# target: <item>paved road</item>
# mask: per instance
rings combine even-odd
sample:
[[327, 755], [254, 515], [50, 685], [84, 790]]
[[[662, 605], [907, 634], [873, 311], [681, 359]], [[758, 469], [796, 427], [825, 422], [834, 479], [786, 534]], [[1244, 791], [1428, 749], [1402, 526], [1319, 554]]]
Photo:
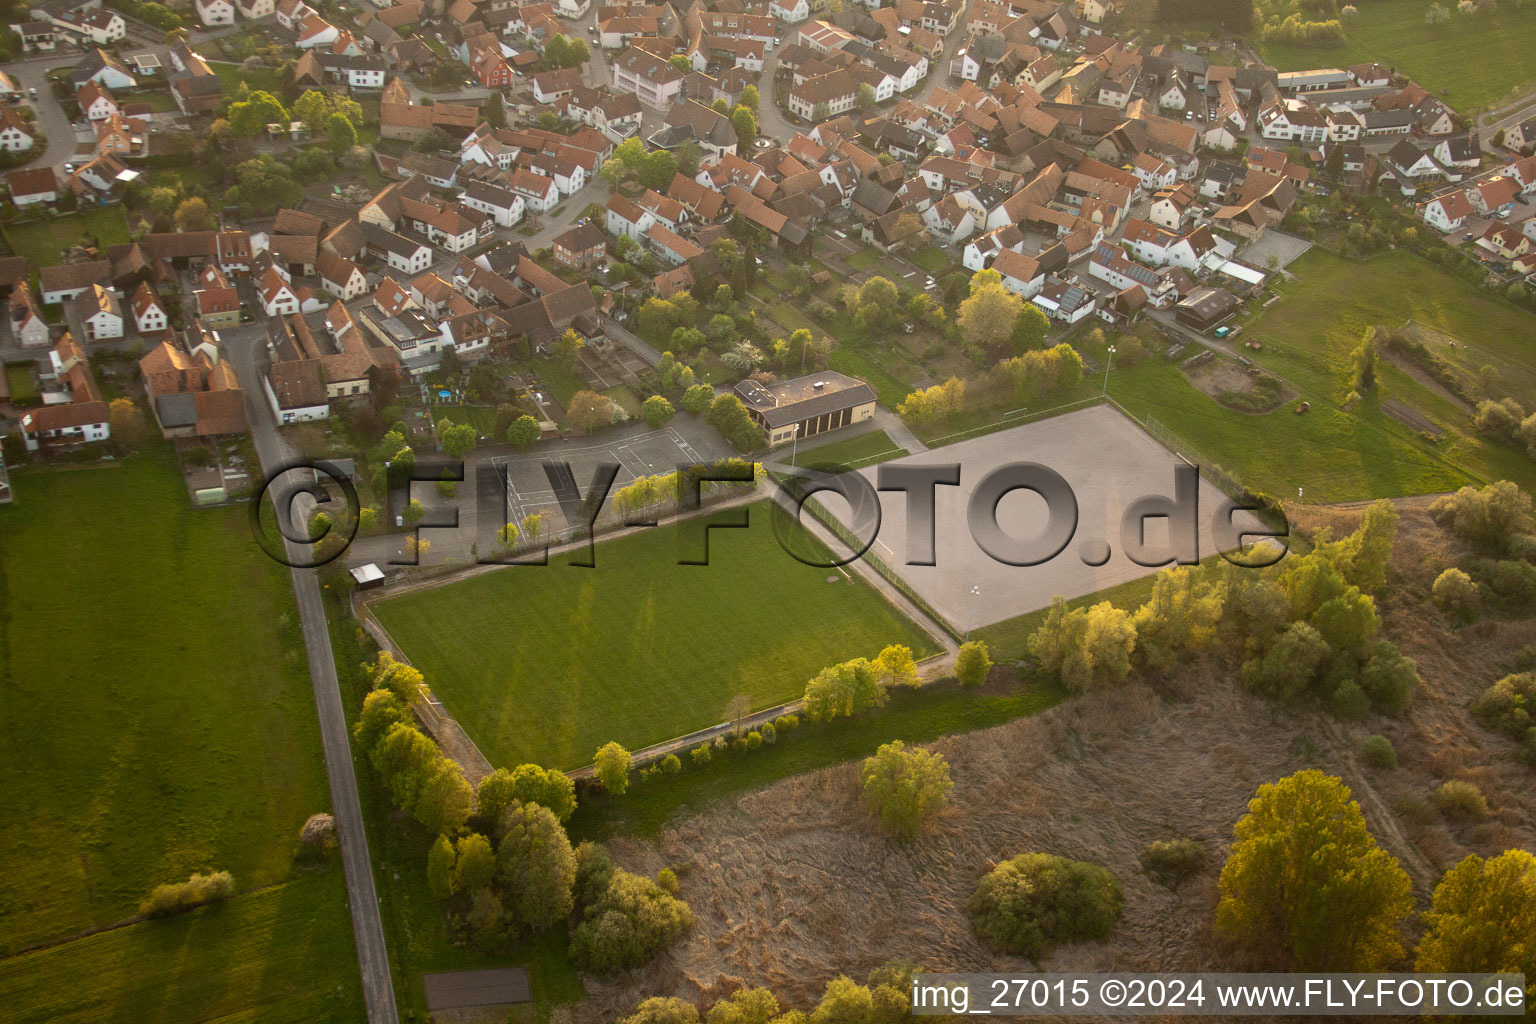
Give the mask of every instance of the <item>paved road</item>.
[[[399, 1018], [364, 822], [359, 800], [347, 719], [341, 697], [323, 602], [315, 571], [294, 569], [291, 574], [306, 645], [322, 736], [333, 814], [336, 821], [369, 1024], [398, 1024]], [[244, 384], [252, 436], [262, 466], [275, 466], [291, 455], [278, 430], [269, 405], [264, 401], [256, 364], [265, 362], [265, 352], [256, 352], [264, 329], [248, 327], [223, 332], [229, 355]], [[289, 544], [289, 555], [297, 559], [306, 553], [299, 546]]]

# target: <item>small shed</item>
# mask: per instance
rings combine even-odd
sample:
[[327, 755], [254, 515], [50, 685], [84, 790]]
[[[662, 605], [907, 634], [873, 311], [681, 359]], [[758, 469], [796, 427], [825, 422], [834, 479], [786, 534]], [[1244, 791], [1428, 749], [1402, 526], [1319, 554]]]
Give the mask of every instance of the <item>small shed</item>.
[[356, 589], [361, 590], [372, 589], [381, 586], [385, 579], [385, 574], [376, 563], [368, 563], [351, 569], [350, 573], [356, 584]]
[[1239, 302], [1233, 294], [1221, 288], [1205, 287], [1192, 293], [1175, 305], [1176, 316], [1179, 323], [1199, 331], [1204, 331], [1229, 316], [1238, 308]]

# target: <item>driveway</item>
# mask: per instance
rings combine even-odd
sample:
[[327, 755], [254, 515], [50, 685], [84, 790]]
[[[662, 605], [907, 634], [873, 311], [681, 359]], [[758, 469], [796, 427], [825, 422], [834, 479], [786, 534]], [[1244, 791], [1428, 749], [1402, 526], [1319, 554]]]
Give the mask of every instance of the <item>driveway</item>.
[[61, 55], [56, 53], [38, 58], [11, 62], [6, 69], [24, 89], [37, 88], [38, 95], [37, 101], [23, 101], [35, 110], [38, 124], [46, 136], [49, 143], [45, 149], [34, 154], [25, 166], [58, 166], [71, 159], [76, 153], [76, 140], [72, 125], [46, 78], [46, 73], [50, 68], [70, 61], [70, 54]]

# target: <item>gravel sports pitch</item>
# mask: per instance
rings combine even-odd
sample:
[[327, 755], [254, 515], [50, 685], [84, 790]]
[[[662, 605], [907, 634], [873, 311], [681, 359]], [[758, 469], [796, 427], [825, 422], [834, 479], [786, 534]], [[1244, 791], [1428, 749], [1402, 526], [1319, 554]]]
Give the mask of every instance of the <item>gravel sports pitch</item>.
[[[1158, 571], [1130, 560], [1120, 548], [1121, 518], [1133, 501], [1148, 495], [1174, 496], [1174, 468], [1183, 461], [1140, 428], [1134, 421], [1110, 406], [1096, 406], [895, 460], [884, 465], [960, 464], [960, 485], [935, 487], [935, 566], [906, 565], [906, 495], [899, 491], [880, 491], [881, 525], [868, 554], [898, 572], [910, 587], [960, 633], [1013, 618], [1049, 605], [1054, 597], [1078, 598]], [[967, 529], [966, 514], [972, 490], [990, 471], [1012, 462], [1037, 462], [1059, 473], [1072, 486], [1080, 516], [1073, 538], [1057, 556], [1039, 565], [1019, 568], [996, 561], [979, 547]], [[1006, 494], [997, 505], [997, 521], [1005, 533], [1022, 539], [1040, 535], [1046, 519], [1046, 502], [1032, 491], [1018, 490]], [[1202, 478], [1198, 494], [1199, 553], [1202, 558], [1217, 552], [1211, 524], [1227, 497]], [[1112, 549], [1108, 561], [1098, 567], [1085, 564], [1081, 554], [1084, 542], [1106, 540]], [[1169, 533], [1167, 519], [1148, 518], [1144, 538], [1154, 551], [1167, 545]], [[823, 504], [846, 524], [852, 519], [847, 501], [833, 494]], [[874, 486], [880, 466], [858, 470]], [[1239, 525], [1256, 523], [1241, 512], [1234, 519]]]

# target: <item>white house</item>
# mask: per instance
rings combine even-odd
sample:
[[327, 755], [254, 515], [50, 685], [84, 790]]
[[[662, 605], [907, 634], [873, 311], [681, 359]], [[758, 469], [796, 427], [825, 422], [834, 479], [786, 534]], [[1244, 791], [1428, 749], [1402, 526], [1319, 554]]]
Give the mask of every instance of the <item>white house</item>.
[[87, 82], [77, 91], [77, 100], [81, 111], [87, 119], [94, 122], [108, 119], [119, 112], [119, 107], [110, 93], [93, 82]]
[[383, 260], [393, 269], [409, 275], [415, 275], [425, 270], [431, 265], [433, 251], [430, 246], [404, 237], [370, 222], [364, 222], [362, 227], [368, 250]]
[[1037, 295], [1045, 284], [1046, 275], [1036, 259], [1010, 249], [1004, 249], [996, 254], [991, 268], [999, 273], [1003, 285], [1023, 298], [1030, 299]]
[[9, 299], [9, 315], [13, 339], [22, 347], [40, 347], [47, 344], [50, 339], [50, 329], [38, 311], [29, 285], [23, 280], [17, 284]]
[[471, 182], [465, 189], [461, 201], [465, 206], [490, 215], [497, 225], [504, 227], [513, 227], [521, 221], [524, 211], [524, 198], [513, 191], [483, 182]]
[[1422, 217], [1426, 223], [1440, 231], [1446, 233], [1461, 229], [1473, 214], [1472, 206], [1464, 190], [1458, 190], [1438, 197], [1425, 204], [1421, 212]]
[[343, 301], [349, 301], [361, 295], [367, 288], [366, 277], [360, 268], [350, 259], [321, 251], [316, 258], [316, 271], [326, 292]]
[[167, 330], [170, 325], [169, 317], [158, 295], [146, 282], [141, 282], [131, 298], [130, 305], [132, 309], [136, 328], [140, 334], [151, 334]]
[[255, 20], [271, 16], [275, 13], [276, 5], [275, 0], [236, 0], [236, 6], [241, 16], [248, 20]]
[[312, 12], [304, 17], [295, 28], [296, 35], [295, 46], [301, 49], [311, 49], [321, 46], [328, 46], [336, 42], [339, 36], [339, 30], [317, 14]]
[[300, 298], [293, 288], [274, 267], [267, 267], [266, 273], [261, 274], [260, 290], [261, 309], [268, 316], [288, 316], [300, 311]]
[[512, 191], [523, 197], [526, 208], [541, 213], [552, 209], [560, 202], [560, 191], [554, 179], [540, 175], [523, 168], [518, 168], [509, 184]]
[[20, 152], [32, 149], [37, 143], [31, 126], [9, 105], [0, 106], [0, 150], [7, 152]]
[[769, 7], [769, 14], [781, 21], [792, 24], [799, 23], [809, 18], [811, 11], [807, 0], [772, 0]]
[[124, 38], [126, 34], [126, 22], [119, 13], [101, 8], [89, 10], [83, 8], [61, 16], [50, 16], [53, 23], [61, 28], [87, 38], [99, 46], [106, 46]]
[[124, 337], [124, 319], [115, 293], [99, 285], [93, 285], [75, 298], [76, 309], [88, 341], [100, 341], [117, 339]]
[[234, 25], [236, 9], [231, 0], [194, 0], [194, 6], [199, 18], [205, 26], [212, 27]]
[[613, 237], [626, 236], [637, 242], [641, 242], [653, 224], [657, 222], [654, 214], [621, 195], [613, 194], [606, 207], [606, 229]]

